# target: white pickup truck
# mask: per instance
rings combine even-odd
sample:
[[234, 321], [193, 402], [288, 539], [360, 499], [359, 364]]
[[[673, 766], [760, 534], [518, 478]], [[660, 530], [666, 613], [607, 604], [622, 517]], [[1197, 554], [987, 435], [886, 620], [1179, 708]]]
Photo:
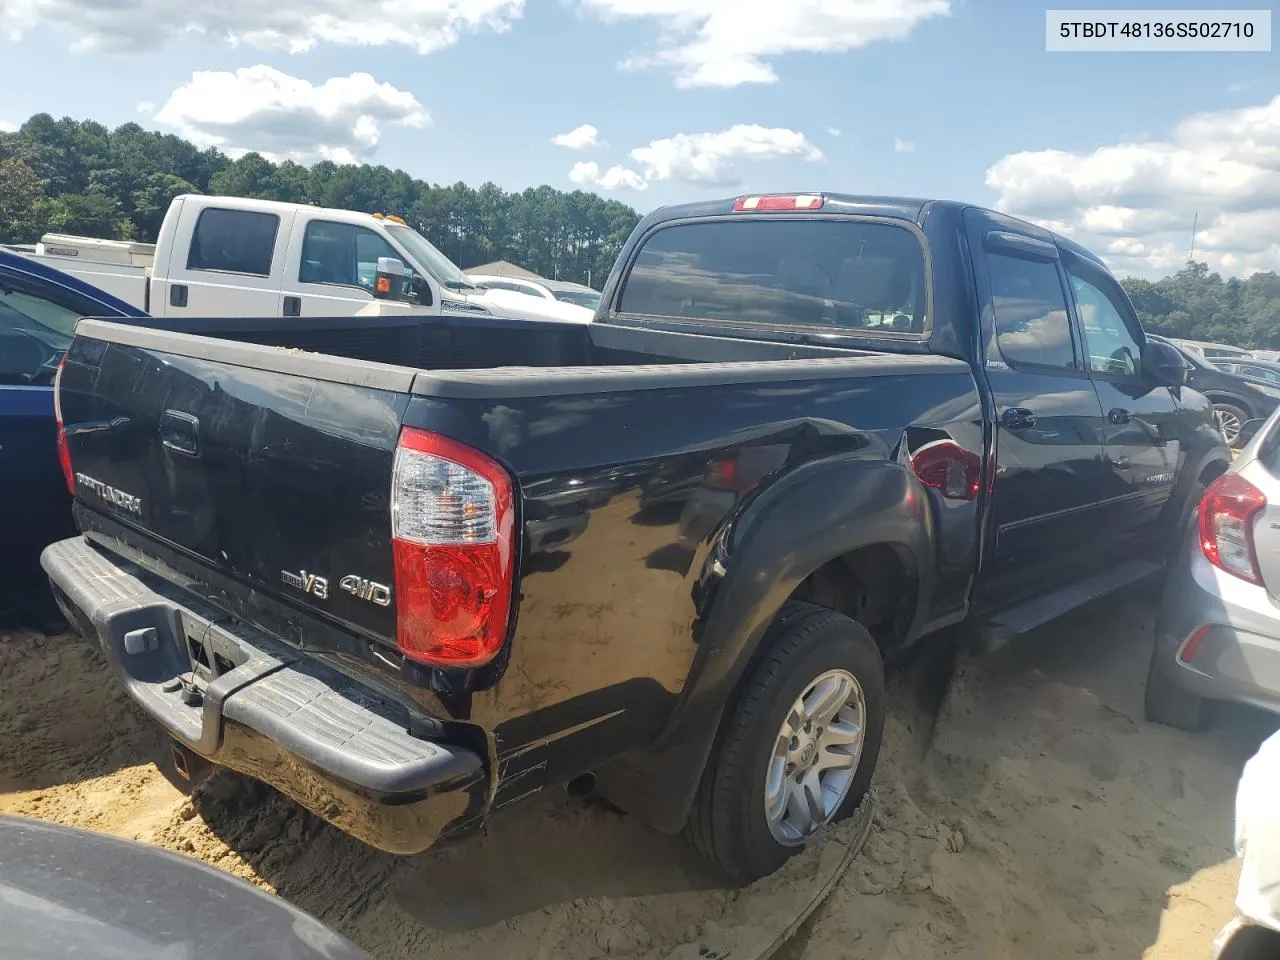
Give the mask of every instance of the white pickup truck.
[[[303, 205], [242, 198], [184, 195], [172, 200], [155, 245], [49, 234], [25, 254], [87, 281], [155, 316], [319, 316], [413, 314], [476, 314], [515, 318], [590, 322], [594, 312], [581, 306], [476, 284], [441, 252], [399, 218]], [[403, 281], [390, 285], [391, 293], [378, 289], [379, 270], [403, 273]]]

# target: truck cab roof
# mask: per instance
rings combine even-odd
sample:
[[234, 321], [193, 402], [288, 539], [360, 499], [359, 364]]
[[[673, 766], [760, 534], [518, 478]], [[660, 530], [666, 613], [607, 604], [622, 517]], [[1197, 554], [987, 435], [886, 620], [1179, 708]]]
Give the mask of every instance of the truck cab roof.
[[386, 217], [351, 210], [332, 208], [319, 208], [314, 205], [243, 197], [211, 196], [196, 194], [184, 194], [174, 199], [202, 206], [212, 206], [223, 209], [240, 209], [284, 215], [304, 211], [314, 214], [322, 209], [325, 221], [357, 224], [368, 227], [378, 223], [403, 223], [398, 218]]
[[654, 210], [643, 220], [647, 227], [671, 221], [729, 215], [735, 213], [735, 204], [744, 197], [787, 196], [822, 197], [822, 206], [815, 209], [800, 209], [795, 211], [815, 216], [830, 215], [855, 215], [899, 219], [919, 224], [928, 209], [949, 208], [958, 213], [970, 208], [980, 209], [994, 217], [1019, 227], [1080, 257], [1101, 265], [1102, 261], [1092, 252], [1068, 238], [1033, 223], [969, 203], [953, 200], [898, 196], [847, 194], [817, 191], [800, 191], [793, 193], [740, 195], [735, 197], [666, 206]]

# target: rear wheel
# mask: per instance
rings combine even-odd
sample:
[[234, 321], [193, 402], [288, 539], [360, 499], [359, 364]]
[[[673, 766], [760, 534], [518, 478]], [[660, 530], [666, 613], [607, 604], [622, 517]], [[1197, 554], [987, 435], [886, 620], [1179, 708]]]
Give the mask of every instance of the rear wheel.
[[1161, 652], [1158, 645], [1152, 655], [1147, 678], [1144, 697], [1145, 715], [1149, 721], [1192, 732], [1199, 730], [1203, 724], [1204, 699], [1182, 688], [1160, 665]]
[[1240, 439], [1241, 429], [1245, 421], [1249, 419], [1247, 412], [1235, 404], [1224, 402], [1213, 402], [1212, 407], [1213, 417], [1226, 443], [1233, 448], [1240, 446]]
[[868, 789], [880, 749], [885, 709], [884, 671], [878, 649], [864, 627], [846, 616], [808, 604], [790, 603], [783, 610], [765, 638], [766, 653], [747, 680], [743, 692], [727, 717], [696, 797], [686, 833], [697, 852], [731, 882], [744, 885], [775, 871], [823, 825], [843, 819], [855, 810]]

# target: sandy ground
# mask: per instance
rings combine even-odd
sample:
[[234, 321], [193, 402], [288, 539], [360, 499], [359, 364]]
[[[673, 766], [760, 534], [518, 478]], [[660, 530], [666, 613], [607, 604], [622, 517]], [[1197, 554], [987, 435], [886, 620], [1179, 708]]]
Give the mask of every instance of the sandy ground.
[[[874, 831], [861, 857], [782, 954], [787, 960], [1122, 957], [1174, 960], [1207, 956], [1211, 937], [1231, 915], [1237, 869], [1231, 855], [1232, 797], [1241, 766], [1277, 722], [1253, 711], [1224, 707], [1206, 733], [1193, 736], [1148, 725], [1141, 718], [1141, 689], [1151, 636], [1149, 611], [1139, 600], [1100, 605], [1029, 638], [1000, 655], [962, 660], [937, 714], [927, 675], [905, 674], [897, 680], [877, 786]], [[190, 795], [166, 776], [164, 741], [124, 696], [94, 646], [69, 636], [0, 631], [0, 809], [143, 840], [194, 856], [281, 894], [340, 930], [380, 958], [520, 958], [670, 957], [681, 960], [730, 955], [735, 935], [767, 912], [793, 909], [786, 898], [800, 864], [745, 895], [715, 889], [675, 838], [659, 837], [608, 809], [550, 798], [498, 821], [488, 835], [435, 855], [402, 859], [370, 851], [270, 791], [234, 775], [218, 774]]]

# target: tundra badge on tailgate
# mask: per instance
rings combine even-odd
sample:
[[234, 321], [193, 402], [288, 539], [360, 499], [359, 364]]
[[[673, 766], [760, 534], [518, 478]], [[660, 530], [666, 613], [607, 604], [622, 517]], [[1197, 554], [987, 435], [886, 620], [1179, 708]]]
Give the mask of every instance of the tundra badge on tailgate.
[[129, 512], [140, 516], [142, 512], [142, 502], [141, 498], [120, 490], [92, 477], [82, 473], [76, 473], [76, 479], [78, 484], [93, 492], [104, 501], [115, 505]]

